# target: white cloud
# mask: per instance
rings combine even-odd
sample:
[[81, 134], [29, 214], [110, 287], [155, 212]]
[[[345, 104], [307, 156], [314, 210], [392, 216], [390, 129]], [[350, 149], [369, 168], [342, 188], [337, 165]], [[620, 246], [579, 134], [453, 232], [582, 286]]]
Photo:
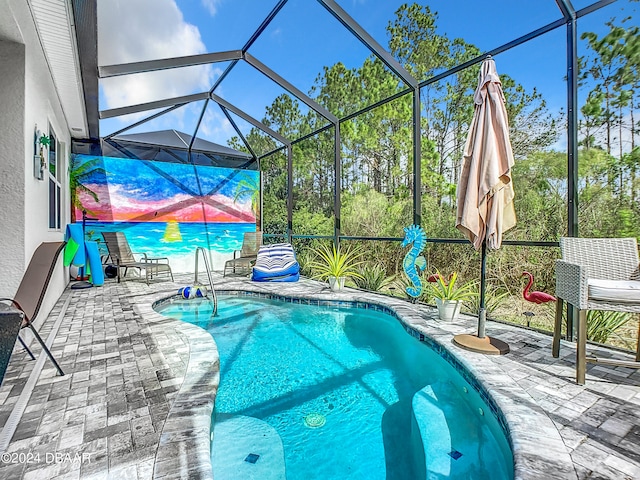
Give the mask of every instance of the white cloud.
[[218, 6], [221, 2], [221, 0], [201, 0], [202, 5], [207, 9], [211, 16], [215, 16], [216, 15]]
[[276, 27], [271, 34], [271, 37], [274, 38], [278, 38], [282, 36], [282, 31], [281, 27]]
[[[98, 0], [98, 65], [107, 65], [200, 54], [207, 51], [197, 27], [186, 22], [181, 11], [173, 0]], [[215, 74], [220, 72], [209, 65], [205, 65], [162, 71], [145, 73], [105, 79], [100, 82], [106, 105], [101, 105], [101, 109], [119, 107], [190, 94], [210, 90]], [[138, 118], [146, 116], [147, 112], [134, 115]], [[133, 119], [129, 116], [128, 121]]]

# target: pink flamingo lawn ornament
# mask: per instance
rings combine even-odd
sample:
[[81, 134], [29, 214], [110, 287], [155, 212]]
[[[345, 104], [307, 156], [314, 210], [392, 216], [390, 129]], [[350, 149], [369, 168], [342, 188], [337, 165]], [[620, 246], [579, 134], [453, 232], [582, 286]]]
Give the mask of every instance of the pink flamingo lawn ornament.
[[556, 301], [556, 298], [553, 296], [544, 292], [538, 291], [528, 292], [533, 283], [534, 279], [533, 275], [526, 271], [521, 275], [530, 277], [528, 283], [522, 293], [523, 298], [527, 301], [538, 304], [547, 303], [547, 302]]

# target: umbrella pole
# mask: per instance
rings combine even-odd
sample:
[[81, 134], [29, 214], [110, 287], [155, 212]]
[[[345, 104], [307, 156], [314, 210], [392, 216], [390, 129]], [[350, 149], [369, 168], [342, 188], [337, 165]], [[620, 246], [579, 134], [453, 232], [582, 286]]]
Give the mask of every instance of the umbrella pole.
[[486, 240], [484, 240], [482, 244], [481, 257], [481, 266], [480, 289], [480, 302], [478, 314], [478, 338], [485, 338], [486, 311], [485, 306], [486, 273]]
[[458, 334], [453, 337], [453, 343], [460, 347], [474, 352], [493, 355], [502, 355], [508, 353], [510, 349], [508, 344], [498, 339], [491, 337], [485, 335], [486, 311], [485, 306], [486, 260], [486, 241], [482, 243], [481, 262], [480, 308], [478, 314], [478, 335], [466, 334]]

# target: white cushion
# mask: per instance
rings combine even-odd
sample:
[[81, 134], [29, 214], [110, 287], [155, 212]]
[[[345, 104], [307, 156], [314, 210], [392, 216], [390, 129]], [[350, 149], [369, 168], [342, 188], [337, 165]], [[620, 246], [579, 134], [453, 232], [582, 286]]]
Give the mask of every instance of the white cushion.
[[593, 279], [588, 279], [588, 291], [589, 299], [617, 303], [636, 303], [640, 304], [640, 281], [630, 280], [615, 280]]

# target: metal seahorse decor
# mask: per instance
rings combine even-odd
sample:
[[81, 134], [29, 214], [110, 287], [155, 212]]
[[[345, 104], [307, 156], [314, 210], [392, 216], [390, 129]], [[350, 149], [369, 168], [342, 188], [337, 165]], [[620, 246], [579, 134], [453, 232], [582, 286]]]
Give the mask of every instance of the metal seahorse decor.
[[426, 261], [424, 257], [420, 255], [426, 244], [426, 234], [420, 226], [414, 225], [404, 228], [405, 237], [402, 243], [402, 248], [411, 245], [411, 249], [406, 254], [403, 261], [403, 268], [412, 285], [405, 288], [407, 294], [412, 297], [416, 298], [420, 296], [422, 291], [422, 284], [419, 276], [420, 272], [426, 269]]

